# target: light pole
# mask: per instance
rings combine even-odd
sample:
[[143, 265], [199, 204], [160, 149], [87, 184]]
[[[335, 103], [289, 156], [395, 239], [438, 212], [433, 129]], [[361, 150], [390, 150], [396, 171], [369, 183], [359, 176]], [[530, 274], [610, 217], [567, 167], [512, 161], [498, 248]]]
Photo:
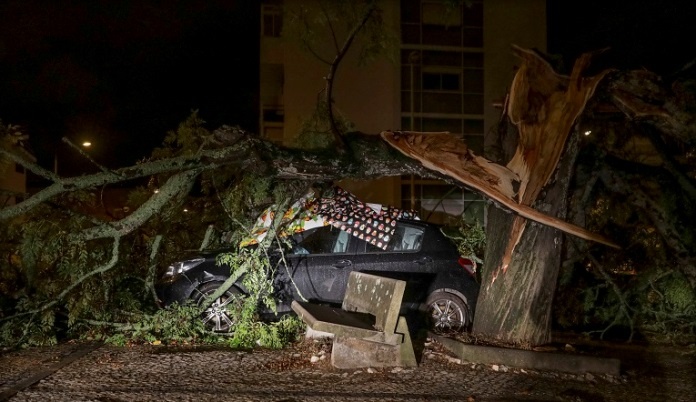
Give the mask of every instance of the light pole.
[[[63, 137], [62, 140], [64, 142], [81, 154], [91, 160], [91, 158], [86, 154], [84, 150], [80, 148], [70, 141], [67, 137]], [[56, 147], [54, 154], [53, 168], [53, 172], [57, 177], [58, 173], [58, 159], [59, 147]], [[87, 140], [82, 142], [81, 146], [86, 149], [91, 147], [92, 145], [91, 141]]]

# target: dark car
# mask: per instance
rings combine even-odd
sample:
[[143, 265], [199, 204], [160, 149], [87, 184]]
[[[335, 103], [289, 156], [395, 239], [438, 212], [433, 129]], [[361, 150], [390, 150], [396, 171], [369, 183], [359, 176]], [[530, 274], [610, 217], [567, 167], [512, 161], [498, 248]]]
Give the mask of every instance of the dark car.
[[[474, 276], [475, 265], [471, 260], [460, 257], [454, 244], [444, 236], [436, 225], [411, 220], [399, 222], [386, 251], [330, 225], [294, 234], [290, 240], [292, 248], [285, 253], [285, 267], [275, 270], [274, 289], [279, 312], [289, 312], [292, 300], [305, 298], [317, 303], [338, 304], [342, 303], [350, 271], [358, 271], [403, 280], [407, 283], [403, 301], [403, 310], [424, 312], [434, 330], [459, 330], [467, 328], [471, 322], [479, 288]], [[172, 264], [156, 287], [162, 305], [192, 301], [199, 304], [230, 276], [230, 266], [216, 264], [216, 252]], [[244, 294], [244, 287], [238, 282], [204, 312], [203, 319], [212, 331], [228, 332], [234, 325], [225, 308], [233, 294]]]

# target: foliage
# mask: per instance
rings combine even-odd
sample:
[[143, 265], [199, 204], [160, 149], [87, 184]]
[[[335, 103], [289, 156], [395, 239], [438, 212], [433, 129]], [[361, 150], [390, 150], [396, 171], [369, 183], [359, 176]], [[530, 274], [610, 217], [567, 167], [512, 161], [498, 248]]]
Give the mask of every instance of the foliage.
[[676, 338], [689, 333], [693, 339], [696, 334], [696, 293], [683, 276], [676, 272], [669, 271], [657, 277], [649, 279], [647, 290], [641, 296], [643, 302], [639, 304], [642, 326], [646, 332], [671, 338]]
[[[577, 190], [570, 203], [579, 223], [594, 232], [603, 233], [623, 246], [621, 251], [579, 244], [571, 238], [565, 238], [569, 248], [568, 260], [562, 269], [555, 301], [555, 319], [558, 327], [616, 336], [631, 326], [642, 336], [662, 339], [694, 337], [694, 288], [693, 259], [689, 254], [696, 244], [693, 226], [686, 223], [694, 220], [693, 151], [693, 124], [681, 126], [679, 137], [642, 122], [599, 113], [590, 108], [584, 117], [579, 130], [584, 133], [573, 185]], [[688, 80], [671, 84], [683, 111], [693, 104], [693, 87], [689, 88]], [[599, 90], [597, 102], [611, 102], [611, 93]]]
[[90, 331], [82, 335], [83, 338], [96, 339], [103, 339], [105, 342], [121, 346], [129, 343], [174, 344], [217, 343], [224, 341], [219, 337], [206, 329], [199, 317], [200, 311], [198, 307], [191, 304], [182, 305], [172, 305], [165, 309], [161, 309], [152, 314], [142, 314], [131, 319], [132, 324], [116, 326], [112, 329], [108, 326], [102, 328], [103, 332], [96, 332], [93, 325]]
[[[620, 197], [599, 196], [588, 209], [588, 224], [611, 229], [612, 237], [629, 246], [622, 253], [608, 252], [600, 247], [577, 253], [583, 258], [562, 267], [556, 299], [554, 315], [557, 326], [566, 330], [571, 329], [627, 338], [627, 329], [631, 326], [642, 336], [662, 340], [688, 340], [696, 336], [696, 293], [683, 274], [670, 266], [672, 259], [669, 249], [659, 231], [634, 208]], [[630, 319], [621, 311], [622, 307], [628, 309]], [[577, 247], [571, 238], [570, 243]]]
[[211, 139], [211, 133], [204, 127], [205, 121], [199, 117], [197, 109], [195, 110], [181, 123], [180, 123], [176, 130], [169, 131], [165, 137], [162, 148], [156, 148], [153, 152], [153, 158], [163, 158], [182, 155], [193, 156], [201, 150]]
[[[245, 293], [236, 303], [236, 308], [230, 308], [231, 317], [235, 325], [234, 331], [229, 341], [230, 346], [247, 348], [257, 346], [277, 348], [295, 340], [302, 326], [301, 321], [294, 317], [284, 317], [278, 321], [268, 323], [260, 321], [257, 313], [261, 307], [276, 313], [276, 301], [273, 296], [273, 279], [277, 268], [282, 259], [272, 258], [271, 253], [282, 253], [281, 240], [275, 237], [284, 213], [284, 206], [276, 207], [275, 214], [276, 218], [264, 239], [255, 247], [244, 247], [232, 253], [226, 253], [218, 256], [217, 263], [231, 267], [232, 278], [241, 277], [241, 283]], [[286, 201], [275, 205], [287, 205]], [[277, 261], [274, 265], [272, 261]]]
[[[66, 193], [16, 219], [4, 222], [6, 230], [0, 231], [0, 345], [8, 346], [52, 344], [65, 337], [87, 337], [116, 343], [141, 342], [176, 343], [189, 342], [218, 342], [220, 337], [204, 330], [200, 324], [198, 306], [182, 306], [159, 310], [153, 301], [154, 282], [160, 273], [158, 266], [181, 257], [199, 248], [205, 233], [212, 233], [210, 247], [215, 248], [235, 242], [247, 235], [254, 218], [277, 197], [294, 197], [304, 185], [296, 183], [287, 184], [241, 172], [213, 172], [202, 176], [189, 194], [166, 205], [148, 221], [122, 240], [115, 268], [87, 279], [63, 297], [58, 296], [75, 280], [91, 272], [111, 258], [112, 241], [108, 239], [85, 241], [74, 236], [100, 220], [109, 217], [100, 211], [96, 194], [88, 191]], [[153, 159], [182, 155], [194, 157], [203, 149], [218, 146], [196, 111], [168, 134], [164, 146], [153, 152]], [[277, 346], [293, 338], [297, 322], [285, 319], [274, 325], [258, 324], [250, 307], [247, 324], [252, 329], [256, 340], [265, 345]], [[126, 214], [144, 204], [169, 176], [153, 176], [146, 186], [134, 187], [128, 196]], [[267, 279], [260, 270], [245, 276], [245, 287], [259, 297], [251, 297], [248, 306], [263, 300], [270, 304]], [[155, 240], [158, 236], [163, 239], [154, 252]]]
[[333, 87], [339, 65], [349, 52], [355, 54], [358, 64], [364, 66], [380, 57], [385, 57], [393, 62], [398, 61], [399, 39], [384, 21], [383, 11], [375, 0], [350, 1], [345, 0], [335, 1], [320, 0], [316, 5], [310, 6], [301, 5], [285, 9], [283, 37], [287, 40], [296, 40], [301, 48], [313, 57], [316, 61], [327, 65], [329, 70], [324, 79], [326, 83], [322, 96], [318, 97], [316, 106], [311, 115], [304, 120], [298, 134], [297, 146], [307, 149], [323, 149], [336, 148], [336, 136], [355, 130], [348, 119], [336, 112], [333, 97]]
[[[346, 37], [360, 24], [366, 14], [371, 13], [363, 28], [357, 33], [355, 50], [358, 56], [358, 64], [365, 65], [379, 57], [386, 57], [390, 60], [394, 61], [398, 60], [399, 39], [396, 34], [387, 28], [383, 18], [383, 12], [379, 7], [377, 1], [371, 0], [352, 1], [348, 0], [331, 1], [321, 0], [316, 8], [301, 4], [297, 9], [287, 7], [284, 11], [284, 30], [282, 34], [285, 39], [297, 41], [301, 47], [321, 61], [326, 62], [332, 61]], [[327, 38], [337, 38], [331, 45], [327, 45]]]
[[221, 202], [229, 218], [238, 222], [244, 226], [250, 227], [252, 223], [251, 219], [255, 218], [261, 211], [263, 207], [271, 203], [271, 192], [272, 180], [269, 178], [259, 177], [255, 175], [245, 175], [229, 189], [220, 193]]
[[467, 257], [473, 260], [478, 264], [482, 264], [483, 262], [485, 247], [486, 243], [485, 228], [477, 221], [472, 224], [460, 218], [457, 224], [443, 228], [443, 233], [454, 242], [461, 256]]
[[[18, 346], [38, 346], [53, 345], [57, 343], [56, 320], [56, 310], [47, 310], [33, 315], [30, 320], [13, 325], [6, 323], [0, 326], [0, 350], [6, 349]], [[25, 310], [34, 309], [38, 304], [27, 297], [20, 297], [16, 302], [16, 307], [21, 310]]]
[[[696, 336], [696, 294], [684, 277], [676, 271], [642, 272], [636, 275], [613, 275], [613, 280], [619, 288], [622, 296], [629, 304], [631, 316], [635, 324], [635, 329], [644, 337], [656, 340], [693, 341]], [[557, 302], [556, 319], [559, 326], [565, 330], [573, 329], [591, 333], [604, 333], [611, 328], [610, 336], [625, 338], [629, 323], [620, 310], [622, 304], [616, 292], [605, 282], [585, 271], [585, 274], [576, 274], [573, 280], [573, 286], [561, 284], [560, 293], [564, 293], [563, 302]]]
[[[51, 301], [76, 278], [91, 270], [94, 265], [103, 264], [110, 246], [103, 242], [94, 242], [88, 246], [83, 242], [73, 240], [70, 235], [81, 230], [90, 218], [76, 212], [91, 205], [94, 199], [90, 193], [74, 193], [57, 199], [53, 205], [43, 205], [33, 210], [26, 216], [10, 221], [0, 236], [0, 244], [3, 244], [0, 271], [3, 278], [2, 307], [0, 314], [0, 344], [7, 345], [22, 343], [30, 345], [55, 342], [60, 329], [54, 326], [58, 321], [74, 322], [75, 317], [82, 312], [91, 313], [105, 307], [98, 299], [111, 296], [115, 279], [106, 274], [102, 284], [86, 283], [70, 294], [53, 308], [41, 310], [42, 305]], [[14, 313], [22, 313], [29, 317], [5, 321], [1, 319]]]
[[292, 342], [296, 341], [299, 333], [304, 329], [304, 324], [296, 317], [290, 316], [286, 316], [277, 321], [268, 323], [255, 320], [251, 320], [242, 322], [237, 325], [233, 336], [230, 340], [228, 344], [233, 347], [238, 347], [249, 348], [259, 346], [270, 348], [281, 348]]
[[[298, 146], [305, 149], [324, 149], [328, 148], [334, 144], [334, 138], [332, 134], [328, 108], [326, 101], [318, 101], [315, 109], [312, 115], [307, 119], [302, 122], [297, 142]], [[346, 119], [334, 114], [334, 119], [339, 132], [346, 133], [355, 130], [353, 124]]]

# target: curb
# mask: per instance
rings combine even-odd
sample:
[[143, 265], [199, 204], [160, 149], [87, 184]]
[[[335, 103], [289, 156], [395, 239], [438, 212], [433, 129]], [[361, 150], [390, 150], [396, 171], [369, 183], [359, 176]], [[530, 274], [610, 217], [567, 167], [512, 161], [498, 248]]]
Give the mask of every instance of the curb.
[[570, 373], [592, 373], [620, 376], [620, 360], [613, 358], [608, 358], [580, 355], [533, 351], [466, 344], [462, 342], [429, 332], [430, 337], [440, 343], [447, 349], [464, 361], [485, 364], [502, 364], [510, 367], [560, 371]]

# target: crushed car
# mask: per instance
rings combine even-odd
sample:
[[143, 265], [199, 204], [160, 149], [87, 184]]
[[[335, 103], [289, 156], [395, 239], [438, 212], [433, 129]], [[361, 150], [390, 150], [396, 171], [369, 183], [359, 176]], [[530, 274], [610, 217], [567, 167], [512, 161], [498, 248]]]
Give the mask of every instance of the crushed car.
[[[445, 332], [466, 330], [471, 325], [479, 288], [475, 278], [476, 263], [471, 259], [460, 256], [455, 245], [443, 234], [437, 225], [417, 220], [413, 213], [379, 205], [363, 203], [344, 190], [336, 188], [332, 196], [318, 199], [304, 198], [293, 205], [284, 215], [293, 219], [287, 223], [283, 253], [270, 252], [271, 266], [282, 266], [274, 271], [273, 286], [277, 313], [290, 313], [292, 300], [307, 300], [312, 302], [341, 305], [350, 272], [356, 271], [403, 280], [407, 283], [402, 306], [405, 313], [418, 312], [428, 320], [428, 324], [434, 331]], [[193, 258], [171, 264], [155, 288], [162, 306], [191, 302], [201, 305], [231, 276], [231, 266], [218, 263], [218, 255], [226, 250], [200, 254]], [[209, 329], [218, 332], [234, 331], [234, 321], [230, 313], [230, 303], [247, 292], [239, 279], [235, 284], [205, 308], [202, 318]], [[242, 247], [251, 247], [263, 239], [274, 218], [268, 209], [259, 219], [251, 237], [243, 242]]]

